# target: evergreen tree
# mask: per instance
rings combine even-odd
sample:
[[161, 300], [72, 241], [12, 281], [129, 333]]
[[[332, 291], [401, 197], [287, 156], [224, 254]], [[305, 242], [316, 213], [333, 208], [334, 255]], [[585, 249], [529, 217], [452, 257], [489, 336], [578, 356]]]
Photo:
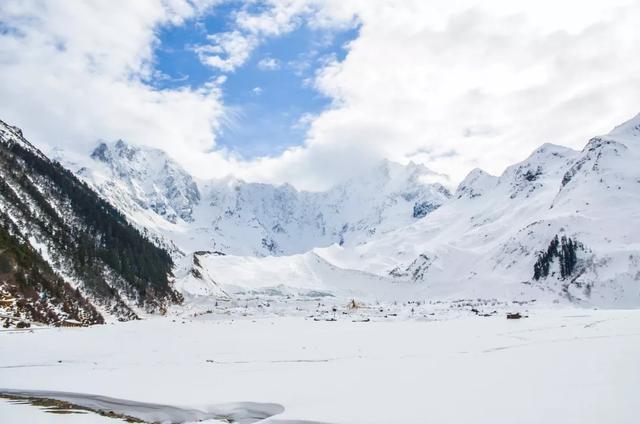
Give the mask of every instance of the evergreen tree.
[[545, 251], [539, 252], [537, 259], [534, 265], [534, 273], [533, 278], [536, 280], [549, 276], [551, 263], [557, 258], [559, 263], [560, 273], [562, 280], [573, 274], [577, 264], [577, 251], [582, 245], [563, 235], [560, 240], [556, 234]]
[[46, 321], [55, 318], [56, 314], [42, 305], [54, 302], [73, 317], [82, 312], [89, 322], [97, 322], [102, 319], [95, 310], [87, 309], [90, 305], [80, 292], [65, 287], [49, 266], [24, 238], [24, 234], [36, 234], [40, 242], [45, 244], [54, 263], [69, 264], [72, 275], [82, 283], [83, 291], [108, 302], [120, 302], [122, 308], [127, 309], [112, 284], [141, 305], [153, 306], [165, 301], [180, 302], [180, 297], [168, 284], [173, 264], [169, 253], [153, 244], [124, 218], [120, 212], [58, 163], [49, 161], [45, 156], [21, 143], [9, 141], [0, 143], [0, 198], [10, 211], [0, 211], [0, 268], [9, 276], [6, 281], [0, 281], [0, 290], [10, 290], [34, 319]]

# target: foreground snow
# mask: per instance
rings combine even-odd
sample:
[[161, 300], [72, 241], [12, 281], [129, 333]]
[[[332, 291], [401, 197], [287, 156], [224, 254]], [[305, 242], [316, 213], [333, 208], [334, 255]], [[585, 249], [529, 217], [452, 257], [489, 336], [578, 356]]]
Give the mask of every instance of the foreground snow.
[[[216, 405], [245, 402], [281, 404], [285, 412], [263, 422], [279, 420], [308, 420], [332, 423], [541, 423], [637, 423], [637, 389], [640, 385], [640, 311], [610, 310], [605, 311], [563, 308], [552, 310], [529, 310], [529, 319], [505, 320], [503, 312], [487, 318], [465, 314], [440, 321], [416, 320], [356, 322], [339, 316], [336, 322], [318, 322], [300, 317], [230, 320], [209, 314], [190, 319], [182, 316], [79, 329], [41, 329], [30, 332], [7, 331], [0, 333], [0, 389], [46, 390], [93, 394], [208, 411]], [[18, 411], [34, 414], [27, 406], [0, 404], [0, 417], [15, 417]], [[57, 415], [40, 413], [34, 422], [63, 422]], [[80, 422], [77, 415], [65, 422]]]

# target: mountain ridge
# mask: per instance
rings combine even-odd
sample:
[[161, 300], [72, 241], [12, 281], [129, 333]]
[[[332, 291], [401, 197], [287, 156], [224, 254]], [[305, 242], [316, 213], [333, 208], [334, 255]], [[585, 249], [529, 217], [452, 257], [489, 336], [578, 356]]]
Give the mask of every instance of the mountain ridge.
[[59, 323], [71, 319], [89, 324], [104, 322], [104, 318], [125, 320], [138, 318], [143, 312], [161, 312], [170, 304], [180, 302], [182, 297], [169, 286], [173, 263], [168, 253], [152, 244], [137, 230], [131, 226], [122, 214], [57, 162], [53, 162], [25, 139], [21, 131], [0, 121], [0, 217], [2, 221], [2, 245], [0, 251], [3, 267], [0, 289], [10, 312], [8, 320], [26, 319], [49, 323]]
[[325, 192], [299, 191], [289, 184], [276, 185], [246, 182], [233, 177], [211, 180], [197, 180], [159, 149], [129, 145], [121, 140], [109, 143], [100, 142], [89, 157], [71, 157], [63, 152], [56, 152], [56, 157], [119, 209], [141, 228], [146, 229], [159, 244], [172, 250], [175, 255], [202, 250], [215, 250], [227, 253], [263, 256], [301, 253], [316, 247], [339, 243], [359, 243], [380, 233], [411, 223], [436, 209], [451, 196], [443, 185], [423, 181], [436, 175], [423, 166], [411, 163], [405, 166], [384, 160], [368, 172], [346, 181]]
[[175, 287], [189, 299], [202, 298], [232, 301], [237, 296], [326, 296], [386, 300], [483, 298], [522, 302], [562, 302], [601, 307], [623, 307], [640, 305], [640, 233], [633, 224], [640, 221], [640, 115], [604, 135], [591, 138], [580, 151], [545, 142], [524, 160], [508, 167], [497, 177], [477, 168], [471, 171], [452, 195], [443, 186], [427, 182], [433, 175], [426, 167], [414, 164], [403, 166], [386, 160], [368, 172], [320, 193], [298, 191], [292, 186], [245, 182], [232, 177], [208, 181], [196, 180], [159, 150], [133, 147], [122, 141], [99, 144], [93, 154], [75, 161], [60, 158], [154, 242], [173, 249]]
[[[398, 281], [416, 282], [429, 285], [431, 295], [452, 296], [461, 292], [469, 296], [503, 295], [508, 292], [512, 295], [545, 297], [544, 292], [551, 292], [556, 299], [569, 299], [573, 302], [603, 306], [637, 306], [640, 302], [640, 232], [634, 230], [634, 223], [640, 224], [640, 171], [636, 165], [640, 160], [640, 117], [636, 116], [605, 135], [590, 139], [581, 151], [545, 143], [523, 161], [509, 167], [497, 178], [478, 170], [472, 171], [449, 202], [423, 220], [351, 249], [342, 249], [336, 246], [319, 250], [324, 259], [341, 266], [392, 277]], [[574, 255], [576, 264], [567, 275], [562, 268], [569, 255]], [[542, 265], [550, 269], [546, 275], [535, 275], [535, 268]], [[564, 239], [570, 247], [567, 253], [560, 251]], [[467, 195], [477, 190], [481, 195]], [[620, 226], [625, 221], [631, 226]]]

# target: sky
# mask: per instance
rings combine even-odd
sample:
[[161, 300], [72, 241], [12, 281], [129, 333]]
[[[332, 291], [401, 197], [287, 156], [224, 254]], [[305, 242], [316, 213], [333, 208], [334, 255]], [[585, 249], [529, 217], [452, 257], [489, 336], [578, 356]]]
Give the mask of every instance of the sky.
[[86, 155], [99, 140], [118, 140], [163, 149], [198, 178], [216, 178], [231, 174], [249, 181], [292, 184], [300, 189], [321, 190], [378, 164], [383, 159], [426, 164], [452, 189], [474, 167], [499, 175], [505, 167], [526, 158], [537, 146], [548, 142], [581, 149], [590, 137], [604, 133], [640, 112], [640, 30], [640, 0], [579, 1], [419, 0], [5, 0], [0, 3], [0, 119], [22, 128], [27, 138], [44, 149], [57, 148]]

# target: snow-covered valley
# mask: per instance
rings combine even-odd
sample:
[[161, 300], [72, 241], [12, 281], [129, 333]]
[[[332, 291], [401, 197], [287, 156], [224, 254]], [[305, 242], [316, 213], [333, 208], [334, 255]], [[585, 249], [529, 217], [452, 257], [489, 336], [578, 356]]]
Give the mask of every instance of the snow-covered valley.
[[0, 0], [0, 424], [640, 424], [640, 137], [640, 0], [579, 1], [381, 0]]
[[[387, 162], [368, 175], [323, 193], [299, 192], [289, 186], [262, 185], [231, 180], [198, 183], [173, 165], [163, 152], [138, 150], [122, 143], [106, 144], [80, 167], [64, 162], [158, 247], [169, 249], [173, 268], [165, 289], [176, 301], [143, 308], [130, 290], [121, 292], [139, 321], [117, 322], [119, 316], [102, 307], [106, 325], [83, 328], [51, 328], [32, 322], [31, 329], [8, 328], [0, 332], [0, 416], [19, 422], [102, 422], [125, 419], [143, 422], [332, 423], [512, 422], [635, 423], [634, 389], [640, 382], [636, 358], [640, 351], [640, 247], [640, 170], [640, 115], [606, 135], [589, 140], [582, 152], [547, 143], [497, 177], [474, 169], [451, 195], [443, 186], [422, 180], [431, 173], [415, 164], [405, 167]], [[20, 220], [13, 220], [22, 245], [52, 267], [46, 271], [67, 279], [62, 264], [41, 252], [54, 241], [42, 227], [29, 227], [29, 206], [24, 206]], [[132, 265], [125, 259], [105, 255], [103, 272], [109, 277], [112, 266]], [[17, 129], [9, 126], [8, 147], [26, 143]], [[96, 301], [91, 290], [72, 280], [75, 295]], [[0, 301], [13, 307], [19, 302], [5, 295]], [[11, 197], [3, 205], [11, 219]], [[134, 157], [141, 168], [126, 168]], [[56, 221], [56, 211], [41, 206]], [[61, 325], [83, 323], [71, 319]]]
[[[267, 316], [230, 319], [210, 314], [195, 316], [187, 313], [120, 324], [77, 329], [40, 328], [29, 331], [12, 330], [0, 332], [0, 389], [27, 391], [24, 395], [65, 398], [63, 391], [178, 407], [180, 411], [215, 411], [251, 402], [281, 406], [274, 417], [233, 422], [362, 424], [367, 423], [537, 423], [544, 422], [581, 423], [634, 423], [637, 417], [636, 389], [640, 383], [640, 313], [636, 310], [598, 310], [570, 307], [550, 309], [509, 306], [526, 314], [530, 317], [508, 321], [502, 313], [489, 317], [479, 317], [465, 309], [413, 320], [391, 317], [362, 322], [339, 316], [336, 322], [316, 321], [310, 318]], [[51, 414], [27, 405], [13, 405], [0, 399], [0, 414], [5, 422], [35, 423], [114, 422], [110, 417]], [[148, 414], [171, 414], [171, 408], [159, 406], [144, 411]], [[123, 410], [132, 414], [142, 414], [135, 404]], [[122, 411], [122, 400], [109, 408]]]

